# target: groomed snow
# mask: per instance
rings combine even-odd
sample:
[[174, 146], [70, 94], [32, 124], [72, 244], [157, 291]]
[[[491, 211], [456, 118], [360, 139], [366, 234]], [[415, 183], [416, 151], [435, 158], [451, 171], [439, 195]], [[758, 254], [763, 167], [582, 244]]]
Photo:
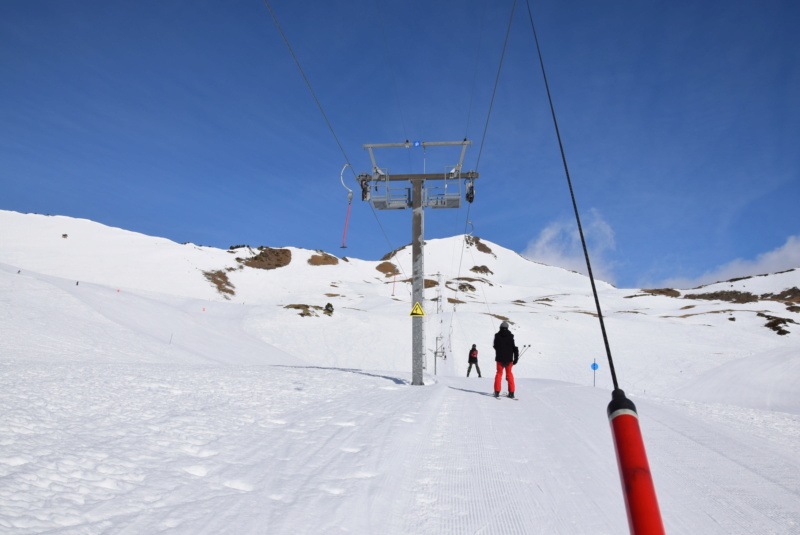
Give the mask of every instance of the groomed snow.
[[[425, 303], [428, 355], [425, 387], [410, 386], [409, 249], [401, 250], [395, 259], [406, 276], [386, 277], [373, 262], [342, 258], [337, 265], [312, 266], [306, 261], [318, 252], [292, 249], [292, 264], [271, 271], [242, 268], [235, 258], [251, 254], [178, 244], [80, 220], [0, 212], [0, 532], [16, 534], [172, 533], [597, 534], [627, 533], [626, 515], [605, 408], [612, 388], [588, 281], [578, 274], [531, 262], [491, 242], [464, 248], [460, 237], [426, 243], [426, 278], [450, 281], [463, 276], [476, 290], [443, 293], [465, 303], [437, 310], [438, 287], [427, 290]], [[622, 389], [636, 402], [667, 533], [739, 534], [800, 532], [800, 365], [796, 323], [784, 337], [765, 327], [760, 313], [800, 320], [781, 303], [768, 301], [745, 304], [654, 296], [600, 283], [601, 300]], [[518, 401], [491, 398], [493, 371], [491, 340], [502, 316], [509, 318], [519, 346], [531, 344], [516, 368]], [[759, 294], [800, 286], [800, 270], [756, 279]], [[235, 295], [222, 296], [202, 272], [228, 268]], [[465, 377], [470, 344], [478, 344], [483, 378]], [[432, 351], [438, 334], [452, 337], [449, 359], [433, 361]], [[290, 304], [312, 305], [311, 316], [303, 317]], [[312, 307], [334, 304], [331, 317]], [[595, 377], [590, 366], [595, 359], [601, 367]]]

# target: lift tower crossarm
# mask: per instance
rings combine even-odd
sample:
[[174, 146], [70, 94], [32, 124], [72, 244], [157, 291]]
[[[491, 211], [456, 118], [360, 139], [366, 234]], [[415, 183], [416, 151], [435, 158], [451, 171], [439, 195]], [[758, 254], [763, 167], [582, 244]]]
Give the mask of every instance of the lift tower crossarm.
[[[423, 147], [434, 146], [468, 146], [472, 144], [472, 141], [468, 140], [463, 141], [443, 142], [419, 142], [418, 145]], [[361, 146], [366, 149], [375, 148], [383, 148], [402, 147], [409, 148], [416, 145], [413, 143], [408, 141], [403, 143], [370, 144], [365, 144]]]
[[370, 144], [365, 144], [361, 147], [368, 150], [373, 165], [373, 169], [377, 170], [378, 168], [374, 155], [373, 149], [378, 148], [400, 148], [398, 147], [410, 148], [414, 146], [421, 146], [424, 148], [436, 146], [462, 146], [461, 154], [457, 166], [457, 170], [460, 172], [467, 147], [472, 145], [472, 141], [466, 140], [466, 139], [462, 141], [442, 142], [421, 142], [413, 143], [409, 141], [402, 143]]
[[[431, 180], [452, 180], [453, 178], [468, 179], [474, 179], [479, 177], [479, 173], [474, 171], [470, 171], [459, 175], [455, 175], [448, 173], [409, 174], [404, 175], [394, 174], [382, 175], [380, 180], [397, 181]], [[370, 174], [366, 176], [371, 178]]]

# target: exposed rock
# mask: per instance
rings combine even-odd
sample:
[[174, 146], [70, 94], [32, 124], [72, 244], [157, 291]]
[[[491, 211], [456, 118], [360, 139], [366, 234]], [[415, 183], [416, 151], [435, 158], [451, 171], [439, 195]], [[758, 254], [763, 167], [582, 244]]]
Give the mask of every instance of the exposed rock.
[[684, 298], [698, 300], [718, 300], [741, 304], [754, 302], [758, 301], [758, 297], [751, 293], [732, 290], [727, 291], [721, 291], [698, 294], [693, 294], [685, 295]]
[[765, 300], [771, 300], [778, 301], [786, 303], [800, 303], [800, 290], [796, 287], [791, 287], [793, 288], [783, 290], [783, 291], [777, 294], [771, 294], [769, 293], [760, 295], [760, 299]]
[[316, 251], [320, 254], [311, 255], [307, 263], [313, 266], [330, 265], [338, 265], [339, 261], [338, 258], [323, 251]]
[[259, 247], [260, 252], [255, 256], [248, 259], [243, 259], [237, 258], [238, 261], [246, 266], [259, 269], [274, 269], [287, 266], [291, 263], [292, 255], [290, 249], [277, 249], [266, 247]]
[[762, 313], [756, 314], [760, 317], [766, 318], [768, 321], [765, 325], [766, 327], [771, 329], [780, 335], [784, 335], [789, 334], [788, 330], [784, 329], [784, 325], [791, 323], [795, 324], [798, 323], [791, 319], [777, 317]]
[[396, 266], [391, 262], [385, 261], [375, 267], [377, 270], [385, 275], [385, 277], [390, 277], [399, 274]]
[[300, 310], [299, 316], [304, 317], [316, 317], [319, 315], [315, 312], [323, 310], [323, 307], [314, 305], [300, 304], [291, 304], [286, 306], [283, 308], [289, 309], [293, 309]]
[[215, 271], [207, 271], [202, 273], [208, 281], [215, 285], [220, 294], [225, 298], [228, 299], [235, 294], [235, 286], [231, 283], [225, 270], [219, 270]]
[[481, 266], [475, 266], [470, 269], [471, 272], [480, 273], [478, 274], [486, 275], [493, 274], [493, 273], [487, 266], [483, 265]]
[[484, 279], [468, 277], [457, 277], [448, 282], [448, 286], [450, 282], [466, 283], [472, 287], [472, 283], [483, 283], [489, 286], [494, 286], [488, 280]]
[[648, 294], [655, 295], [660, 295], [672, 297], [680, 297], [680, 292], [674, 289], [668, 288], [662, 289], [643, 289], [642, 291]]
[[471, 236], [466, 236], [465, 238], [467, 245], [471, 246], [475, 246], [478, 251], [495, 256], [491, 249], [485, 244], [481, 241], [479, 237]]
[[476, 288], [472, 285], [468, 283], [464, 282], [458, 284], [458, 291], [463, 292], [472, 291], [470, 292], [475, 292]]
[[405, 245], [395, 250], [388, 253], [381, 258], [382, 261], [386, 261], [391, 259], [392, 258], [398, 253], [408, 247], [408, 245]]
[[[434, 280], [430, 279], [425, 279], [423, 280], [424, 284], [423, 285], [424, 289], [434, 288], [434, 287], [438, 286], [438, 282]], [[409, 278], [398, 282], [413, 284], [413, 279]]]

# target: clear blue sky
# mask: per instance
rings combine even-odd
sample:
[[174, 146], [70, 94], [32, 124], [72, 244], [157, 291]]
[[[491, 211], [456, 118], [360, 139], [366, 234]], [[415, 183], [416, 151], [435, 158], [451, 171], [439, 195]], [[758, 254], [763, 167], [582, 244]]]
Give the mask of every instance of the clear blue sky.
[[[74, 216], [174, 240], [226, 248], [236, 244], [303, 247], [371, 260], [411, 241], [411, 211], [375, 212], [355, 194], [346, 248], [340, 250], [348, 197], [338, 178], [344, 159], [262, 0], [141, 0], [134, 2], [30, 0], [0, 3], [0, 209]], [[800, 21], [800, 5], [793, 1], [547, 1], [531, 2], [572, 178], [598, 275], [620, 286], [687, 284], [800, 266]], [[478, 157], [512, 1], [270, 0], [272, 6], [356, 173], [371, 170], [364, 143], [473, 140], [464, 165], [481, 173], [469, 218], [474, 234], [547, 263], [575, 267], [575, 223], [524, 0], [518, 2], [485, 142]], [[464, 233], [468, 210], [426, 210], [426, 239]], [[376, 155], [391, 173], [422, 172], [422, 149], [389, 149]], [[446, 149], [427, 149], [425, 165], [429, 172], [456, 162], [457, 154]]]

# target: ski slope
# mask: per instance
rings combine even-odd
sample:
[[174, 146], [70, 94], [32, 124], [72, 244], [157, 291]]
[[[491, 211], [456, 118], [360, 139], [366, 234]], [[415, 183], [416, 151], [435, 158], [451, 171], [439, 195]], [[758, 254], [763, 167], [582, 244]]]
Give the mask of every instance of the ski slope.
[[[203, 270], [235, 266], [233, 253], [164, 241], [78, 220], [0, 212], [0, 408], [0, 532], [16, 534], [173, 533], [599, 534], [626, 533], [627, 521], [605, 408], [611, 396], [584, 277], [528, 261], [491, 243], [492, 253], [460, 249], [453, 240], [429, 241], [426, 269], [453, 279], [461, 254], [492, 272], [472, 282], [477, 291], [453, 294], [465, 302], [454, 311], [435, 313], [436, 287], [426, 296], [428, 346], [442, 329], [453, 334], [449, 358], [428, 363], [425, 387], [410, 386], [410, 302], [405, 285], [374, 271], [377, 263], [352, 259], [329, 266], [309, 266], [310, 251], [293, 250], [293, 263], [280, 269], [230, 271], [236, 294], [226, 300], [202, 275]], [[795, 386], [800, 375], [796, 327], [783, 337], [764, 327], [758, 311], [791, 318], [783, 304], [689, 301], [600, 285], [621, 385], [636, 403], [667, 533], [800, 533], [800, 403]], [[518, 343], [532, 344], [516, 368], [518, 401], [492, 398], [491, 337], [499, 322], [496, 316], [509, 317]], [[727, 284], [774, 292], [798, 284], [796, 271]], [[335, 314], [302, 316], [286, 304], [322, 304], [334, 302]], [[467, 349], [477, 342], [483, 378], [466, 377]], [[594, 388], [590, 363], [596, 358], [601, 365]]]

